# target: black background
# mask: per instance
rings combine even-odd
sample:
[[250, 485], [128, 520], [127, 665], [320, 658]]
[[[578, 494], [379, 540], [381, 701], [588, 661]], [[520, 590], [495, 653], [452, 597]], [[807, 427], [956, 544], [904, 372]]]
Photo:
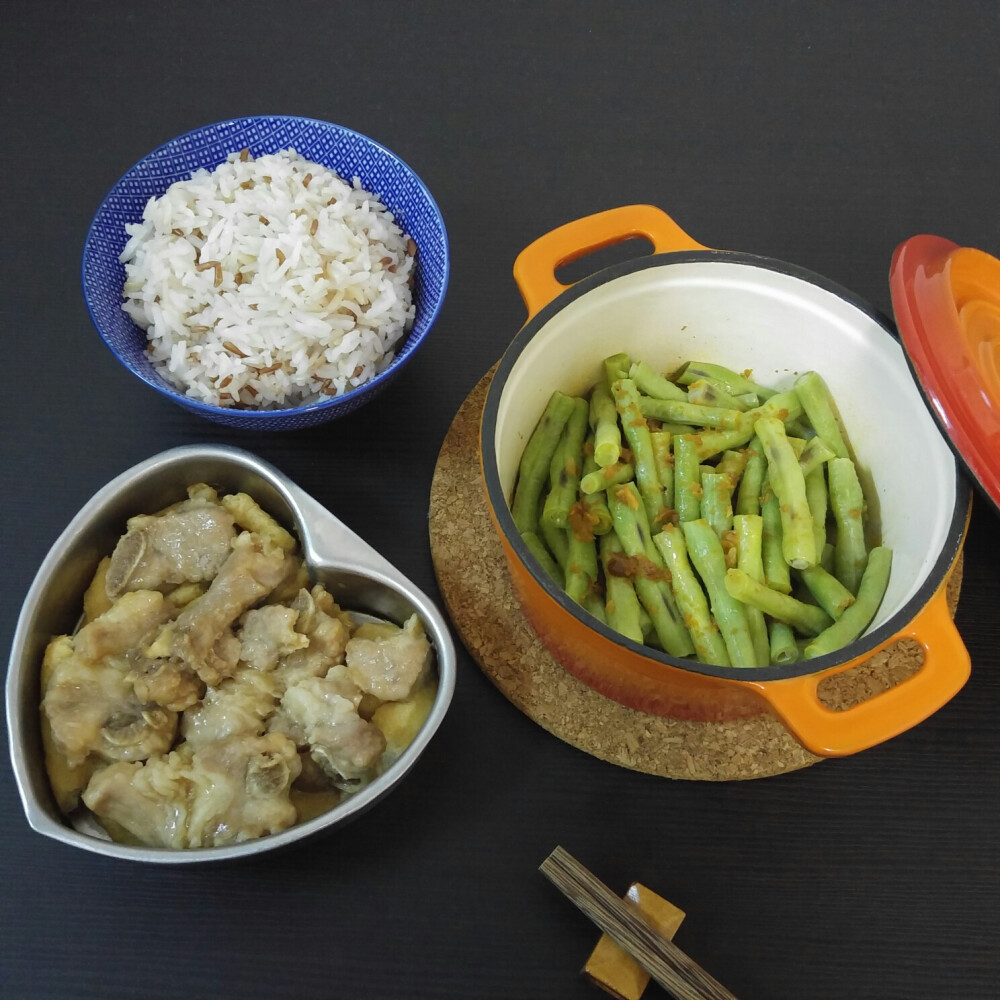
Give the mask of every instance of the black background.
[[[435, 596], [425, 514], [436, 453], [457, 407], [524, 322], [510, 266], [522, 247], [558, 224], [619, 204], [650, 202], [665, 209], [702, 244], [787, 259], [834, 279], [888, 313], [887, 265], [897, 242], [924, 231], [1000, 254], [1000, 9], [994, 0], [891, 3], [724, 2], [394, 3], [282, 2], [72, 3], [16, 1], [4, 4], [0, 56], [3, 103], [0, 418], [3, 486], [0, 632], [8, 645], [23, 595], [52, 540], [94, 491], [125, 468], [169, 446], [213, 440], [244, 446], [276, 464]], [[711, 785], [667, 781], [615, 768], [561, 743], [512, 708], [460, 649], [458, 692], [441, 730], [411, 776], [370, 815], [329, 837], [282, 855], [232, 867], [165, 870], [92, 857], [29, 831], [8, 768], [0, 770], [0, 994], [6, 997], [592, 997], [600, 994], [576, 975], [597, 934], [535, 870], [559, 842], [617, 889], [638, 878], [688, 911], [677, 942], [743, 999], [984, 998], [1000, 994], [997, 726], [1000, 709], [1000, 519], [977, 497], [957, 622], [972, 653], [974, 676], [958, 697], [923, 725], [871, 751], [771, 780]], [[246, 113], [293, 113], [335, 121], [375, 137], [416, 168], [438, 200], [450, 233], [453, 267], [448, 301], [428, 342], [387, 395], [353, 415], [309, 432], [251, 436], [210, 425], [162, 399], [119, 367], [92, 330], [79, 290], [79, 261], [86, 228], [105, 191], [135, 160], [170, 137], [205, 123]]]

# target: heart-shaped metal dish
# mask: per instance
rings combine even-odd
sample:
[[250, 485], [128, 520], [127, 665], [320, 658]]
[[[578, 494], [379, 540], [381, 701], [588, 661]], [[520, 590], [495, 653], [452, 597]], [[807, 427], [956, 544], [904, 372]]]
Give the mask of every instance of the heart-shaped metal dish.
[[[403, 778], [426, 747], [447, 712], [454, 690], [456, 667], [454, 647], [446, 622], [431, 600], [372, 547], [274, 467], [243, 450], [225, 446], [198, 445], [177, 448], [158, 454], [126, 471], [102, 488], [78, 513], [52, 547], [41, 566], [22, 606], [12, 646], [5, 694], [12, 766], [29, 825], [37, 832], [70, 845], [112, 857], [163, 863], [218, 861], [260, 854], [298, 842], [347, 822], [372, 806]], [[431, 711], [412, 743], [382, 775], [326, 813], [276, 834], [228, 846], [183, 850], [131, 846], [112, 842], [86, 813], [71, 825], [57, 808], [45, 770], [39, 722], [39, 672], [46, 644], [52, 636], [73, 631], [79, 616], [83, 594], [101, 557], [111, 552], [129, 516], [161, 508], [185, 497], [188, 485], [206, 481], [222, 491], [248, 493], [273, 516], [296, 532], [312, 579], [323, 584], [345, 611], [398, 623], [415, 613], [420, 617], [433, 650], [439, 685]]]

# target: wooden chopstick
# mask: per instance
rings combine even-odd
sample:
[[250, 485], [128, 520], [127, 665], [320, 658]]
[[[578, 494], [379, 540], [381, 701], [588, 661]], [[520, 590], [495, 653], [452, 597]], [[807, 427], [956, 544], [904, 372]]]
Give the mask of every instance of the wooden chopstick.
[[538, 868], [567, 898], [641, 965], [653, 979], [678, 1000], [738, 1000], [734, 996], [672, 942], [657, 933], [603, 883], [561, 847], [557, 847]]

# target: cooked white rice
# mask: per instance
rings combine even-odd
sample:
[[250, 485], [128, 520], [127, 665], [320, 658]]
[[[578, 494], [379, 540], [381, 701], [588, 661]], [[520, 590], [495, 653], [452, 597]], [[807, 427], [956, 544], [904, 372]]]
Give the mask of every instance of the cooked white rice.
[[213, 172], [201, 169], [146, 204], [142, 223], [126, 225], [129, 240], [120, 257], [126, 269], [123, 310], [147, 333], [149, 357], [158, 370], [188, 396], [213, 405], [275, 409], [338, 395], [367, 381], [388, 366], [414, 318], [411, 290], [415, 246], [377, 197], [365, 191], [356, 177], [350, 185], [329, 169], [308, 161], [291, 149], [254, 159], [245, 151], [233, 154]]

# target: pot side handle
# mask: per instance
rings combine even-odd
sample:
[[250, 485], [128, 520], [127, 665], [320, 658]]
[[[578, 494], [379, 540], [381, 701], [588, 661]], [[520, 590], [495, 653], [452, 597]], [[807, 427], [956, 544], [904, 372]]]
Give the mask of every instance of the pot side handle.
[[816, 674], [760, 685], [758, 689], [797, 739], [811, 752], [821, 756], [846, 756], [869, 748], [911, 728], [931, 715], [946, 703], [962, 688], [970, 675], [970, 658], [948, 609], [945, 581], [923, 610], [889, 642], [904, 638], [914, 639], [923, 649], [924, 659], [920, 669], [907, 680], [846, 710], [836, 711], [826, 708], [818, 698], [818, 686], [823, 679], [848, 669], [858, 661], [853, 661]]
[[588, 254], [637, 237], [645, 237], [651, 242], [656, 253], [706, 248], [687, 235], [668, 214], [653, 205], [628, 205], [600, 212], [565, 224], [540, 237], [526, 247], [515, 260], [513, 274], [530, 318], [569, 287], [555, 279], [555, 270]]

